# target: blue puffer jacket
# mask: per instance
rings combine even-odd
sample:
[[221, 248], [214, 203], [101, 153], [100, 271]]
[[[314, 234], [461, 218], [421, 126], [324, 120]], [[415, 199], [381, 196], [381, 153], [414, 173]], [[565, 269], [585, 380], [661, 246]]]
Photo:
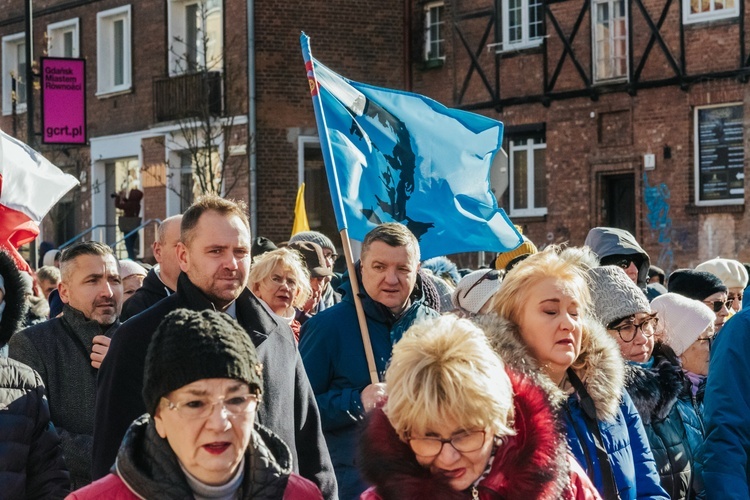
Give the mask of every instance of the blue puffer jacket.
[[[371, 383], [350, 284], [347, 280], [338, 288], [344, 295], [341, 302], [315, 315], [302, 326], [299, 350], [320, 410], [322, 427], [336, 474], [341, 499], [358, 498], [360, 493], [366, 489], [355, 466], [355, 461], [358, 426], [365, 414], [359, 393]], [[411, 324], [424, 318], [438, 316], [437, 312], [425, 305], [420, 278], [418, 277], [409, 308], [397, 319], [390, 311], [366, 295], [360, 281], [360, 290], [378, 374], [384, 374], [393, 346]]]
[[705, 393], [704, 406], [704, 420], [706, 435], [703, 451], [703, 478], [708, 499], [750, 499], [750, 313], [750, 309], [744, 308], [725, 324], [711, 348], [710, 366]]

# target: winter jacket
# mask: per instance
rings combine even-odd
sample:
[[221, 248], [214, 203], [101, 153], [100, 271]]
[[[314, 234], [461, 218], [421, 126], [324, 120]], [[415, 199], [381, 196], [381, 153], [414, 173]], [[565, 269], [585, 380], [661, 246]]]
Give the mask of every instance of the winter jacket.
[[704, 400], [704, 420], [706, 435], [703, 451], [703, 478], [707, 499], [750, 499], [750, 334], [750, 309], [744, 308], [724, 325], [711, 347], [710, 365]]
[[605, 257], [612, 255], [638, 255], [642, 257], [642, 262], [638, 270], [638, 280], [637, 285], [645, 291], [648, 279], [648, 273], [650, 266], [650, 258], [643, 248], [639, 245], [633, 236], [627, 231], [615, 228], [601, 227], [595, 227], [590, 230], [587, 236], [584, 244], [589, 247], [597, 255], [600, 260]]
[[[264, 368], [263, 398], [259, 406], [257, 421], [278, 435], [291, 449], [294, 470], [317, 484], [325, 498], [336, 498], [336, 485], [333, 470], [320, 427], [320, 418], [311, 388], [289, 326], [271, 316], [249, 290], [245, 289], [236, 300], [237, 320], [250, 336], [258, 352], [258, 357]], [[176, 293], [162, 300], [152, 307], [124, 323], [116, 333], [100, 369], [94, 433], [93, 472], [94, 479], [104, 477], [115, 460], [120, 443], [131, 422], [147, 411], [141, 396], [146, 351], [154, 332], [166, 314], [178, 308], [185, 308], [198, 311], [213, 308], [213, 303], [182, 273], [179, 278]]]
[[[367, 486], [362, 482], [355, 465], [355, 460], [358, 425], [365, 415], [360, 396], [361, 391], [371, 382], [350, 283], [348, 281], [338, 288], [344, 292], [342, 302], [313, 316], [303, 325], [301, 333], [300, 352], [320, 410], [323, 430], [334, 467], [342, 500], [356, 499]], [[383, 374], [391, 356], [392, 348], [411, 324], [424, 318], [437, 316], [437, 312], [424, 305], [420, 277], [411, 296], [411, 304], [398, 319], [386, 308], [369, 297], [365, 292], [360, 279], [360, 293], [366, 318], [377, 371]]]
[[[86, 487], [71, 494], [68, 498], [81, 500], [106, 498], [114, 500], [139, 499], [181, 500], [194, 497], [176, 456], [166, 440], [159, 436], [149, 416], [145, 414], [130, 426], [119, 450], [112, 473]], [[246, 452], [244, 475], [239, 499], [280, 499], [311, 500], [323, 499], [315, 484], [292, 472], [292, 457], [288, 448], [274, 433], [256, 424], [250, 444]]]
[[702, 494], [702, 481], [696, 477], [697, 472], [693, 464], [702, 444], [701, 425], [699, 418], [692, 404], [679, 399], [685, 388], [685, 380], [677, 357], [662, 354], [660, 344], [656, 344], [653, 365], [650, 369], [638, 364], [628, 364], [626, 370], [626, 386], [636, 408], [641, 416], [661, 480], [661, 484], [673, 500], [693, 498]]
[[[593, 402], [597, 418], [596, 423], [611, 465], [620, 499], [668, 499], [667, 495], [660, 485], [655, 463], [642, 422], [628, 394], [624, 390], [624, 364], [617, 344], [597, 322], [585, 318], [583, 332], [587, 340], [588, 350], [580, 355], [578, 361], [586, 360], [584, 367], [576, 371]], [[579, 393], [564, 391], [545, 377], [549, 390], [559, 407], [559, 418], [564, 426], [568, 443], [573, 454], [604, 498], [604, 485], [594, 437], [587, 424], [588, 412], [584, 411]], [[484, 328], [497, 352], [512, 368], [523, 373], [535, 373], [541, 369], [523, 342], [517, 326], [492, 314], [475, 320]]]
[[[544, 390], [529, 377], [507, 370], [513, 387], [514, 409], [513, 428], [517, 434], [503, 438], [504, 442], [496, 449], [490, 472], [475, 488], [479, 498], [485, 500], [500, 498], [529, 500], [588, 499], [600, 498], [595, 488], [567, 451], [566, 440]], [[474, 487], [462, 492], [453, 490], [444, 476], [436, 476], [419, 464], [408, 444], [400, 440], [383, 411], [378, 409], [369, 416], [367, 427], [360, 440], [360, 465], [363, 476], [375, 487], [362, 494], [362, 499], [394, 500], [412, 498], [439, 499], [443, 500], [472, 498]]]
[[63, 499], [70, 489], [70, 477], [63, 461], [63, 451], [60, 444], [60, 438], [50, 420], [49, 410], [41, 377], [29, 367], [12, 359], [0, 357], [0, 497], [11, 499]]
[[104, 332], [96, 321], [89, 321], [77, 310], [65, 304], [62, 316], [25, 329], [13, 336], [9, 343], [10, 357], [28, 365], [39, 373], [46, 388], [51, 418], [61, 437], [65, 464], [70, 472], [73, 490], [91, 482], [91, 468], [97, 369], [92, 367], [90, 358], [94, 335], [105, 335], [110, 337], [119, 324], [115, 323]]
[[174, 291], [165, 285], [161, 280], [157, 272], [157, 267], [153, 267], [148, 273], [144, 279], [142, 286], [127, 300], [123, 304], [120, 316], [120, 321], [123, 322], [141, 312], [144, 311], [164, 298], [174, 293]]

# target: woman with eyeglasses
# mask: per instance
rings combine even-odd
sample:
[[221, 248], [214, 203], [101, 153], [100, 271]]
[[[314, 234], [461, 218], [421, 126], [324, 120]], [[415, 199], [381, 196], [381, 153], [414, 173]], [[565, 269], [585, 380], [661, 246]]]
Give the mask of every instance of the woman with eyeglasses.
[[700, 301], [706, 305], [715, 313], [714, 330], [717, 336], [729, 316], [733, 303], [728, 297], [728, 289], [718, 277], [712, 273], [690, 269], [679, 269], [672, 272], [669, 277], [667, 283], [668, 292], [676, 293], [689, 298]]
[[484, 332], [472, 322], [451, 314], [414, 324], [395, 346], [386, 376], [389, 394], [384, 407], [372, 413], [360, 442], [360, 467], [365, 478], [374, 486], [361, 496], [364, 500], [494, 498], [545, 499], [574, 499], [599, 498], [598, 494], [567, 450], [564, 436], [560, 431], [547, 393], [533, 378], [508, 369], [490, 346]]
[[296, 317], [298, 309], [304, 306], [312, 291], [310, 284], [310, 274], [299, 253], [287, 248], [280, 248], [263, 254], [254, 259], [248, 278], [248, 287], [260, 300], [267, 310], [290, 326], [298, 342], [301, 326]]
[[[595, 255], [586, 248], [563, 248], [551, 246], [519, 263], [507, 276], [492, 302], [492, 309], [500, 318], [485, 317], [481, 320], [495, 348], [512, 367], [524, 371], [538, 371], [546, 375], [560, 409], [559, 419], [565, 430], [568, 443], [573, 454], [583, 467], [604, 499], [664, 499], [669, 498], [660, 485], [655, 464], [640, 417], [623, 387], [624, 366], [616, 343], [593, 318], [587, 271], [599, 265]], [[619, 273], [624, 271], [611, 267]]]
[[120, 499], [186, 499], [190, 498], [255, 499], [323, 499], [315, 484], [292, 472], [293, 464], [290, 450], [282, 440], [255, 421], [257, 407], [262, 395], [262, 368], [251, 340], [239, 324], [226, 314], [205, 310], [201, 312], [179, 309], [167, 315], [156, 331], [149, 346], [145, 362], [143, 396], [148, 413], [133, 422], [125, 436], [110, 474], [70, 495], [71, 499], [115, 498]]
[[[712, 333], [714, 316], [708, 308], [697, 301], [669, 293], [659, 296], [650, 304], [640, 289], [632, 283], [622, 271], [613, 267], [601, 267], [589, 271], [595, 314], [618, 344], [626, 364], [626, 388], [642, 420], [660, 477], [661, 485], [673, 499], [689, 499], [702, 496], [703, 488], [697, 467], [697, 453], [702, 442], [701, 420], [689, 394], [689, 383], [679, 357], [691, 343], [698, 343], [689, 349], [708, 352], [708, 343], [696, 340]], [[657, 332], [664, 331], [668, 333], [657, 337]], [[680, 352], [676, 354], [669, 345]]]

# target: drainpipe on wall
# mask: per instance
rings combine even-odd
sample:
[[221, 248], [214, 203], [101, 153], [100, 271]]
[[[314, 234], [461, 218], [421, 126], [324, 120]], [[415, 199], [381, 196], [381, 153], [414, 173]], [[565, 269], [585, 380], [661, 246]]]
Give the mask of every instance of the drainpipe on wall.
[[248, 143], [250, 147], [249, 154], [249, 196], [250, 222], [251, 234], [254, 238], [258, 235], [257, 220], [257, 165], [256, 142], [257, 138], [256, 115], [256, 106], [255, 51], [254, 12], [254, 0], [247, 0], [247, 31], [248, 43], [247, 48], [248, 52], [247, 56], [248, 66], [248, 126], [249, 130]]

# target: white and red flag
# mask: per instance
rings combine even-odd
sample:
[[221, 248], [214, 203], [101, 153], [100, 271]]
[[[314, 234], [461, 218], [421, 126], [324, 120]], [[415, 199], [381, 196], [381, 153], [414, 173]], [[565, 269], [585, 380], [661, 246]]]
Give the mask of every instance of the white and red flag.
[[4, 247], [16, 261], [19, 269], [29, 271], [29, 267], [17, 251], [19, 247], [34, 240], [38, 236], [40, 222], [53, 206], [71, 189], [79, 184], [76, 178], [62, 171], [33, 149], [26, 144], [0, 131], [0, 247]]

